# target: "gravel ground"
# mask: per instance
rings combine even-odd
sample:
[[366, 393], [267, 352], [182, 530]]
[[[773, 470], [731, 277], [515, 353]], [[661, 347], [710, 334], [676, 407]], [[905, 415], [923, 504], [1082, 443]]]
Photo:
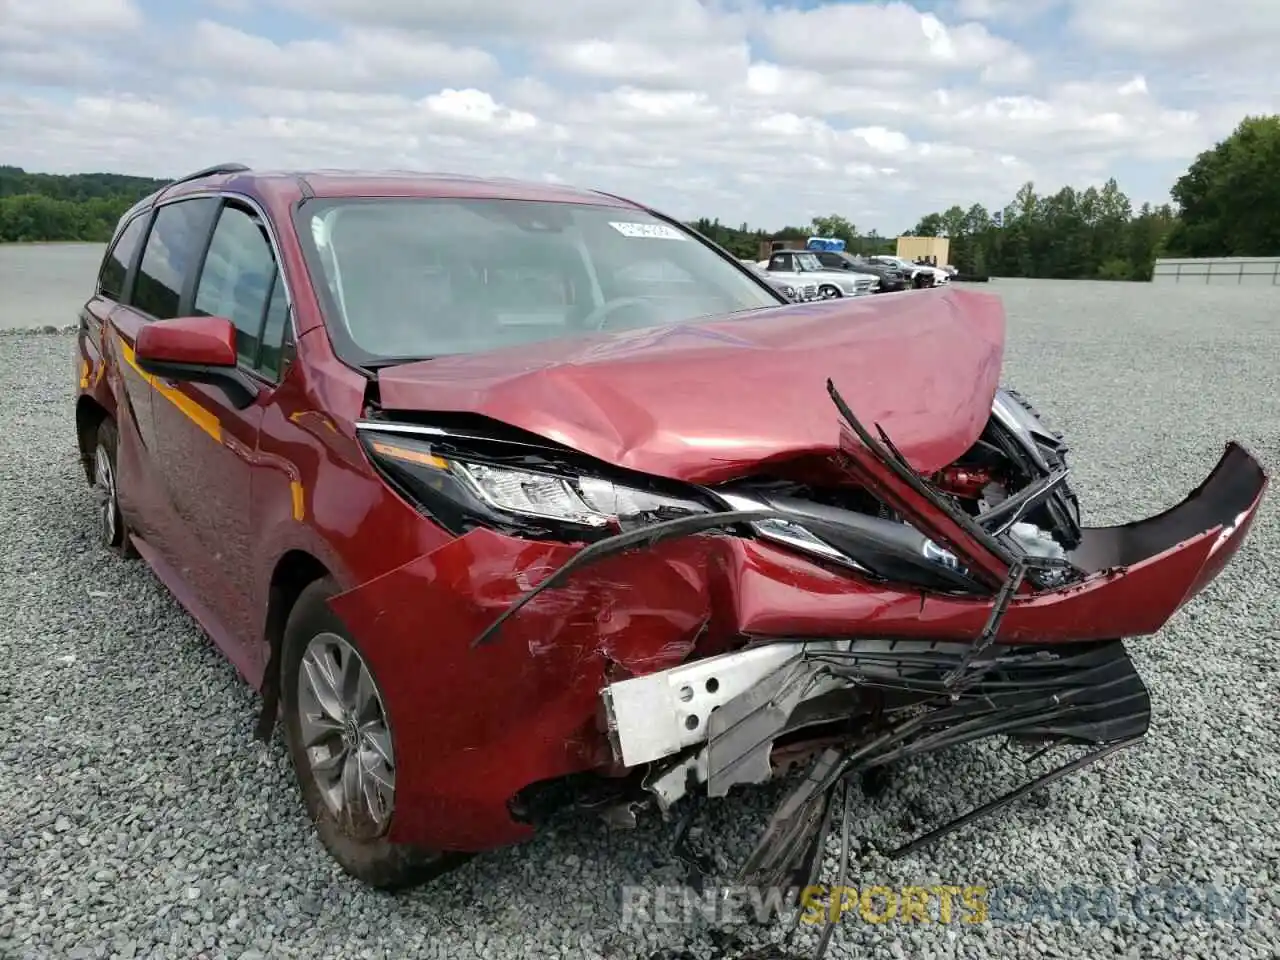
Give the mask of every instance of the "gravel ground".
[[[306, 823], [279, 738], [266, 747], [251, 740], [258, 702], [144, 566], [109, 557], [93, 540], [93, 505], [75, 461], [71, 403], [71, 338], [65, 335], [0, 336], [0, 569], [0, 952], [0, 957], [647, 957], [731, 957], [746, 943], [777, 937], [777, 926], [621, 925], [621, 886], [675, 884], [666, 825], [651, 817], [634, 832], [611, 831], [598, 822], [566, 819], [526, 846], [481, 857], [433, 886], [393, 898], [363, 889], [337, 872]], [[1132, 645], [1154, 695], [1155, 719], [1149, 740], [917, 855], [891, 864], [871, 853], [854, 867], [851, 884], [989, 886], [1112, 891], [1120, 906], [1115, 921], [1078, 922], [1004, 914], [985, 923], [843, 923], [828, 955], [890, 957], [1271, 957], [1278, 954], [1280, 779], [1279, 519], [1273, 496], [1243, 550], [1222, 577], [1158, 636]], [[1089, 522], [1141, 517], [1180, 499], [1210, 470], [1227, 438], [1241, 439], [1272, 468], [1280, 459], [1280, 291], [1008, 281], [989, 287], [1004, 296], [1011, 317], [1007, 377], [1074, 441], [1074, 466]], [[883, 799], [857, 800], [855, 834], [892, 840], [1015, 783], [1015, 760], [995, 748], [946, 753], [906, 768]], [[1247, 890], [1246, 925], [1199, 910], [1172, 915], [1157, 898], [1146, 912], [1127, 909], [1135, 893], [1160, 884]], [[729, 858], [743, 855], [779, 792], [775, 786], [723, 804], [699, 839]], [[814, 931], [805, 928], [796, 948], [812, 948]]]

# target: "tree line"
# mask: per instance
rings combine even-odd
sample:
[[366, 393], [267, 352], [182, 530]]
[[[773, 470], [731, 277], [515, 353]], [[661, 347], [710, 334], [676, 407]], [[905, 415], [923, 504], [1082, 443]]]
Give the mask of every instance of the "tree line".
[[[979, 204], [928, 214], [903, 235], [949, 237], [951, 263], [965, 274], [1036, 278], [1150, 280], [1155, 259], [1168, 257], [1280, 256], [1280, 116], [1246, 117], [1229, 137], [1199, 155], [1171, 190], [1172, 203], [1135, 207], [1114, 179], [1080, 191], [1068, 186], [1050, 194], [1038, 193], [1033, 183], [1026, 183], [1003, 209], [991, 211]], [[703, 218], [689, 225], [740, 257], [756, 259], [763, 240], [801, 240], [816, 235], [845, 239], [848, 250], [864, 254], [893, 253], [895, 242], [871, 232], [862, 235], [845, 216], [816, 217], [807, 227], [789, 227], [774, 232], [729, 226]]]
[[18, 167], [0, 165], [0, 242], [45, 241], [85, 241], [104, 242], [109, 240], [120, 217], [136, 202], [163, 185], [166, 181], [104, 173], [64, 175], [29, 173]]
[[[1172, 203], [1134, 205], [1114, 179], [1080, 191], [1069, 186], [1041, 195], [1033, 183], [1026, 183], [1003, 209], [989, 210], [978, 203], [966, 208], [959, 205], [926, 216], [903, 235], [949, 237], [951, 263], [966, 274], [1037, 278], [1147, 280], [1157, 257], [1280, 256], [1280, 116], [1246, 117], [1230, 136], [1199, 155], [1171, 189]], [[28, 173], [17, 167], [0, 166], [0, 241], [107, 241], [119, 217], [136, 201], [163, 185], [165, 181], [103, 173], [64, 175]], [[769, 231], [702, 218], [688, 225], [742, 258], [757, 258], [763, 240], [802, 241], [813, 235], [843, 238], [849, 251], [869, 255], [894, 252], [896, 239], [860, 231], [843, 215], [815, 217], [810, 224]]]

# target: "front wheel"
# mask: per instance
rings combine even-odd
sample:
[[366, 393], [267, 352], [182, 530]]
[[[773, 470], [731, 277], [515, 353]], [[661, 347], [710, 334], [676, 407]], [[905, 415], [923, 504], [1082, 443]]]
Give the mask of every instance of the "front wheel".
[[386, 836], [395, 813], [397, 768], [391, 719], [380, 689], [354, 638], [326, 602], [339, 592], [334, 582], [326, 578], [307, 586], [294, 605], [283, 638], [280, 685], [286, 742], [305, 806], [325, 848], [346, 873], [377, 889], [399, 889], [425, 882], [461, 863], [467, 856], [421, 850], [389, 841]]

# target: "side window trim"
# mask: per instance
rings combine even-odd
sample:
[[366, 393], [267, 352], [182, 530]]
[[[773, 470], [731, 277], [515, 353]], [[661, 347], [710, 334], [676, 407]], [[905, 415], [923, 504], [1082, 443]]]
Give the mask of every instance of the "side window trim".
[[293, 322], [292, 303], [287, 281], [284, 277], [278, 245], [264, 215], [257, 206], [232, 195], [218, 195], [221, 202], [213, 217], [198, 260], [198, 266], [187, 282], [183, 294], [182, 309], [192, 313], [200, 280], [221, 218], [228, 209], [233, 209], [250, 218], [254, 225], [263, 231], [273, 262], [270, 282], [258, 322], [254, 354], [251, 360], [237, 357], [237, 369], [270, 386], [277, 386], [282, 378], [274, 378], [265, 374], [261, 368], [263, 337], [276, 286], [284, 281], [283, 289], [286, 301], [285, 341], [293, 337]]
[[194, 311], [194, 304], [197, 287], [202, 277], [210, 248], [226, 205], [225, 199], [222, 199], [210, 218], [204, 237], [200, 244], [194, 267], [185, 279], [179, 300], [179, 316], [190, 316]]
[[251, 215], [265, 233], [275, 265], [272, 284], [263, 311], [262, 321], [259, 327], [259, 340], [255, 364], [260, 363], [262, 354], [262, 334], [265, 330], [272, 297], [277, 284], [282, 284], [286, 311], [281, 353], [279, 374], [274, 377], [266, 376], [258, 366], [243, 370], [267, 386], [274, 387], [281, 383], [290, 364], [293, 355], [285, 348], [296, 341], [296, 319], [293, 294], [283, 256], [283, 249], [277, 237], [275, 228], [266, 212], [256, 200], [238, 193], [220, 194], [225, 204], [234, 204]]

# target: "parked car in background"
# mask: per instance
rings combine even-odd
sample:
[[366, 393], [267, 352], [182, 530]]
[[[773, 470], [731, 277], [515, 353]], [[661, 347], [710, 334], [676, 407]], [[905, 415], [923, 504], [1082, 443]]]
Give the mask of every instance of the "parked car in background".
[[767, 275], [793, 283], [817, 283], [819, 299], [834, 299], [842, 297], [870, 295], [879, 288], [879, 277], [873, 274], [825, 268], [813, 252], [806, 250], [784, 250], [774, 252], [768, 260], [759, 264]]
[[876, 292], [883, 293], [902, 291], [911, 287], [911, 279], [902, 269], [853, 256], [843, 251], [829, 251], [813, 250], [813, 254], [825, 268], [832, 270], [844, 270], [875, 275], [880, 279]]
[[739, 259], [742, 264], [763, 278], [772, 288], [776, 290], [789, 300], [796, 303], [809, 302], [820, 299], [817, 283], [812, 281], [806, 282], [798, 281], [792, 282], [772, 276], [765, 270], [763, 266], [755, 261], [744, 259]]
[[792, 302], [801, 303], [821, 299], [817, 282], [790, 282], [767, 276], [763, 279], [775, 289]]
[[918, 287], [929, 286], [937, 286], [950, 281], [950, 275], [942, 269], [922, 264], [917, 264], [900, 257], [885, 255], [868, 258], [906, 271], [912, 271], [914, 285]]

